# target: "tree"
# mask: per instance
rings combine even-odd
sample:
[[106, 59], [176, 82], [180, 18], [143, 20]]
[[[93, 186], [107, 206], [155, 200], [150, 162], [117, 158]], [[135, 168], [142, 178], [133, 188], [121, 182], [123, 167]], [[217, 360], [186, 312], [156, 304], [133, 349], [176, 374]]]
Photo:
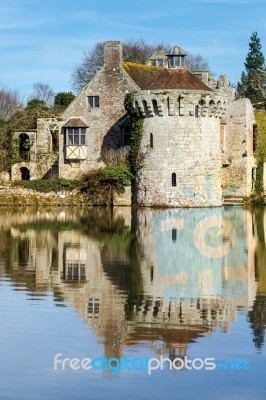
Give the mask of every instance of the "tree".
[[36, 98], [31, 99], [33, 100], [28, 101], [27, 106], [27, 110], [43, 110], [47, 109], [47, 104], [44, 100], [40, 100]]
[[[104, 64], [103, 51], [103, 42], [98, 42], [91, 50], [83, 53], [83, 59], [80, 64], [81, 65], [76, 66], [72, 75], [72, 84], [75, 91], [79, 91], [90, 81], [97, 71]], [[169, 44], [161, 43], [152, 45], [147, 43], [142, 39], [138, 40], [130, 39], [123, 44], [123, 60], [144, 64], [149, 61], [151, 55], [156, 51], [161, 50], [166, 54], [171, 46]], [[208, 62], [199, 55], [188, 54], [187, 59], [187, 66], [192, 70], [209, 70]]]
[[202, 70], [209, 70], [209, 65], [207, 60], [203, 58], [200, 54], [194, 54], [188, 53], [186, 57], [186, 65], [189, 69], [193, 71]]
[[63, 110], [67, 108], [71, 102], [75, 99], [75, 95], [71, 92], [60, 92], [56, 94], [54, 101], [54, 106], [60, 110]]
[[29, 100], [36, 99], [41, 100], [47, 103], [47, 105], [51, 106], [52, 105], [54, 100], [55, 94], [53, 90], [47, 83], [37, 82], [33, 84], [33, 93], [30, 95]]
[[19, 93], [17, 90], [12, 90], [8, 89], [3, 86], [1, 87], [0, 88], [0, 119], [7, 120], [11, 117], [11, 115], [15, 112], [17, 108], [21, 103], [21, 101]]
[[249, 44], [249, 51], [246, 57], [245, 66], [245, 72], [242, 72], [240, 81], [237, 86], [237, 98], [245, 97], [249, 98], [252, 104], [257, 108], [259, 108], [263, 105], [265, 105], [266, 91], [266, 80], [265, 61], [264, 56], [261, 50], [261, 46], [260, 39], [257, 32], [253, 32]]

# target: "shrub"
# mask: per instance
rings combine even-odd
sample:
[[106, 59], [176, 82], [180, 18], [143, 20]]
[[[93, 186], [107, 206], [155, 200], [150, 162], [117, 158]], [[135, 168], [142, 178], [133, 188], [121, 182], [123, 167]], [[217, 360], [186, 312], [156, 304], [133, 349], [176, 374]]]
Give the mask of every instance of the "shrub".
[[114, 194], [122, 194], [125, 190], [125, 186], [129, 186], [133, 177], [130, 171], [129, 166], [126, 160], [124, 160], [119, 163], [115, 165], [102, 168], [85, 173], [82, 177], [83, 184], [82, 191], [87, 193], [90, 200], [93, 204], [102, 205], [113, 205], [114, 201]]
[[74, 180], [59, 179], [57, 180], [46, 180], [36, 179], [38, 180], [19, 181], [15, 181], [14, 184], [15, 186], [19, 186], [23, 187], [27, 189], [31, 189], [36, 191], [46, 193], [51, 192], [70, 191], [80, 187], [80, 181]]

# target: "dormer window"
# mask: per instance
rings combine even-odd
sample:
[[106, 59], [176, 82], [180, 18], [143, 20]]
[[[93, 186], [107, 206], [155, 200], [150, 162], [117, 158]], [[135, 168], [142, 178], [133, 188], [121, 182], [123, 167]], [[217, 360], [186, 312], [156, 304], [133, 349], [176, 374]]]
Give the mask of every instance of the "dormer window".
[[162, 58], [157, 58], [159, 59], [151, 59], [151, 65], [154, 66], [159, 67], [163, 67], [164, 61]]
[[168, 68], [173, 68], [184, 67], [185, 65], [185, 58], [186, 54], [182, 48], [178, 46], [173, 46], [169, 51], [167, 55], [168, 59]]
[[183, 56], [169, 56], [168, 59], [168, 64], [169, 68], [182, 67], [185, 65], [184, 58]]

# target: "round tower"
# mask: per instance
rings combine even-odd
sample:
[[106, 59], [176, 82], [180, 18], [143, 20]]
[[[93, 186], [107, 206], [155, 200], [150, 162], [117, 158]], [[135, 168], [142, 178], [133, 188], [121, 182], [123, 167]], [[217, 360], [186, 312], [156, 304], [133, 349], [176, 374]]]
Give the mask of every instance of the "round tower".
[[224, 114], [226, 109], [226, 102], [211, 90], [142, 90], [134, 94], [134, 111], [143, 121], [141, 148], [142, 167], [137, 174], [135, 190], [135, 200], [137, 204], [145, 206], [172, 206], [176, 207], [217, 206], [222, 205], [221, 170], [220, 119]]

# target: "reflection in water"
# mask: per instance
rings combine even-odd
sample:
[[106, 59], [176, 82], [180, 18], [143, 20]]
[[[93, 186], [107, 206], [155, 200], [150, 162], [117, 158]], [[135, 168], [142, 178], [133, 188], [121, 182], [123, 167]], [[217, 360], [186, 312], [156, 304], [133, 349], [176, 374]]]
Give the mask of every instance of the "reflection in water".
[[64, 300], [68, 301], [81, 317], [95, 332], [104, 345], [106, 357], [122, 357], [124, 348], [140, 341], [149, 341], [156, 353], [168, 353], [170, 357], [185, 357], [187, 346], [201, 336], [208, 336], [219, 326], [227, 333], [238, 309], [249, 309], [249, 320], [257, 350], [263, 347], [266, 318], [266, 266], [265, 238], [266, 216], [263, 210], [249, 211], [235, 206], [215, 209], [161, 210], [120, 208], [114, 209], [99, 208], [79, 209], [22, 210], [1, 209], [0, 214], [0, 276], [6, 275], [11, 279], [14, 290], [26, 290], [32, 298], [41, 300], [48, 291], [52, 290], [56, 306], [65, 306]]
[[266, 249], [265, 245], [266, 241], [266, 219], [263, 213], [262, 209], [257, 209], [254, 213], [253, 217], [254, 219], [254, 226], [256, 230], [256, 247], [257, 251], [255, 257], [255, 269], [256, 279], [258, 283], [257, 288], [257, 292], [255, 300], [252, 309], [249, 313], [249, 319], [253, 333], [253, 341], [257, 350], [260, 352], [263, 346], [265, 338], [266, 320]]

